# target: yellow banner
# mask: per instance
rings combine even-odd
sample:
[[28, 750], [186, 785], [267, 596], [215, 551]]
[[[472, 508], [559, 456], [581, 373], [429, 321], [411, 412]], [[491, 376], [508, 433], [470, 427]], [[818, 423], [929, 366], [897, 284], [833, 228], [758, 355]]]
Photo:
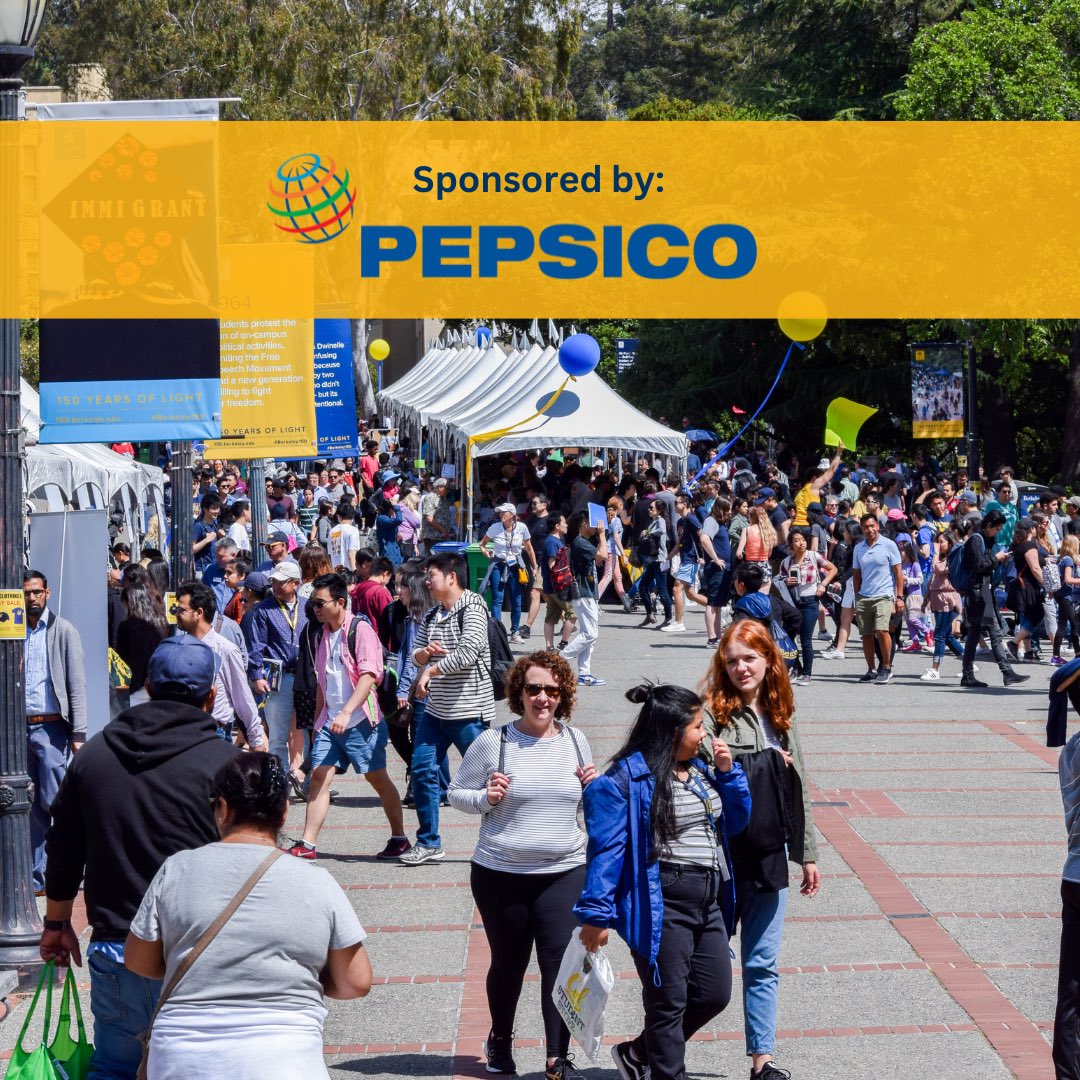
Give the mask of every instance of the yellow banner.
[[[6, 267], [23, 260], [18, 311], [1, 311], [2, 315], [190, 317], [216, 311], [224, 319], [308, 319], [314, 314], [359, 317], [528, 317], [547, 312], [564, 317], [774, 317], [793, 292], [814, 296], [829, 317], [1080, 317], [1080, 294], [1068, 274], [1077, 244], [1073, 165], [1080, 155], [1080, 126], [1068, 123], [225, 123], [56, 122], [15, 124], [23, 183], [18, 237], [4, 215]], [[241, 288], [218, 289], [220, 245], [272, 245], [276, 259], [255, 259]], [[314, 311], [304, 291], [290, 287], [306, 258], [314, 263]]]
[[[222, 438], [208, 442], [205, 456], [235, 459], [309, 457], [314, 454], [317, 440], [314, 381], [314, 321], [310, 318], [260, 317], [249, 282], [260, 283], [266, 301], [294, 297], [299, 310], [311, 311], [313, 282], [311, 258], [304, 252], [298, 260], [295, 254], [274, 245], [229, 245], [221, 249], [221, 305], [226, 314], [221, 320], [221, 400]], [[290, 305], [282, 302], [281, 308], [291, 312]]]

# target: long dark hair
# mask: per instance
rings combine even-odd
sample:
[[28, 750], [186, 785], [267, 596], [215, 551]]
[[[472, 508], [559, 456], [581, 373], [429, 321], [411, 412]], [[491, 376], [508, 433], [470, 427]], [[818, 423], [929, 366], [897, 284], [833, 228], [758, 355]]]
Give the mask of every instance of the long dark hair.
[[124, 573], [123, 583], [120, 595], [129, 619], [141, 621], [151, 626], [163, 635], [168, 632], [168, 627], [163, 600], [148, 570], [138, 564], [129, 564]]
[[627, 700], [642, 706], [624, 745], [614, 757], [619, 760], [640, 752], [654, 778], [654, 794], [652, 799], [650, 861], [654, 861], [669, 852], [676, 832], [672, 778], [677, 762], [677, 751], [687, 729], [695, 719], [702, 706], [701, 698], [691, 690], [676, 685], [643, 683], [626, 692]]

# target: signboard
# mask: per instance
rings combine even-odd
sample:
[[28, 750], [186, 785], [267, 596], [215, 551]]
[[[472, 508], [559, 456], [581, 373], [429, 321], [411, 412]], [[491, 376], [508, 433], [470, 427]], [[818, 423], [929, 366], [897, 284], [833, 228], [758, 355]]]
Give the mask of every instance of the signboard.
[[967, 346], [959, 342], [927, 342], [910, 344], [908, 348], [911, 359], [912, 386], [913, 438], [960, 438], [964, 432], [964, 364]]
[[207, 443], [203, 458], [309, 458], [314, 456], [317, 436], [314, 379], [314, 319], [246, 317], [256, 300], [252, 283], [277, 263], [281, 288], [313, 297], [313, 271], [310, 259], [300, 259], [289, 249], [269, 245], [229, 246], [222, 261], [222, 305], [234, 315], [221, 321], [221, 439]]
[[626, 371], [633, 367], [637, 359], [639, 344], [639, 339], [617, 339], [616, 343], [617, 355], [617, 377], [622, 375]]
[[0, 640], [24, 640], [26, 636], [25, 607], [25, 599], [22, 589], [12, 589], [8, 590], [0, 590]]
[[321, 456], [333, 457], [356, 456], [360, 452], [352, 359], [351, 324], [348, 319], [316, 319], [314, 326], [314, 377], [317, 432], [317, 453]]

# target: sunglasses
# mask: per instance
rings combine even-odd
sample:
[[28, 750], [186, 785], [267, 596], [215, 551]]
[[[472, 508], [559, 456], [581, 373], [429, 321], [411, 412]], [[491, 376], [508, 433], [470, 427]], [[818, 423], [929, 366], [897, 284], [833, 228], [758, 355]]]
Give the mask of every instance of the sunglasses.
[[315, 599], [310, 601], [312, 607], [320, 611], [324, 607], [329, 604], [337, 603], [339, 601], [333, 600], [329, 600], [319, 598], [321, 599]]
[[543, 693], [551, 700], [556, 701], [560, 699], [562, 695], [562, 691], [560, 687], [552, 685], [544, 684], [529, 683], [524, 685], [524, 691], [529, 697], [534, 698]]

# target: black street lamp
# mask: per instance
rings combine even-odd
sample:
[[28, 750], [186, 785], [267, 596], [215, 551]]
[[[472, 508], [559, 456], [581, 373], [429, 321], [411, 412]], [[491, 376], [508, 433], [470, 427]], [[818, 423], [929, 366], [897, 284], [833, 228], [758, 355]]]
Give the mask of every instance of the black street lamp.
[[[0, 969], [24, 968], [37, 962], [41, 925], [33, 893], [29, 820], [30, 808], [23, 673], [24, 643], [18, 640], [0, 640]], [[25, 563], [24, 542], [23, 455], [20, 402], [20, 322], [16, 315], [20, 289], [19, 236], [20, 158], [17, 138], [0, 134], [0, 284], [0, 313], [0, 588], [21, 590]], [[32, 57], [45, 6], [45, 0], [0, 0], [0, 121], [19, 120], [20, 72]]]

